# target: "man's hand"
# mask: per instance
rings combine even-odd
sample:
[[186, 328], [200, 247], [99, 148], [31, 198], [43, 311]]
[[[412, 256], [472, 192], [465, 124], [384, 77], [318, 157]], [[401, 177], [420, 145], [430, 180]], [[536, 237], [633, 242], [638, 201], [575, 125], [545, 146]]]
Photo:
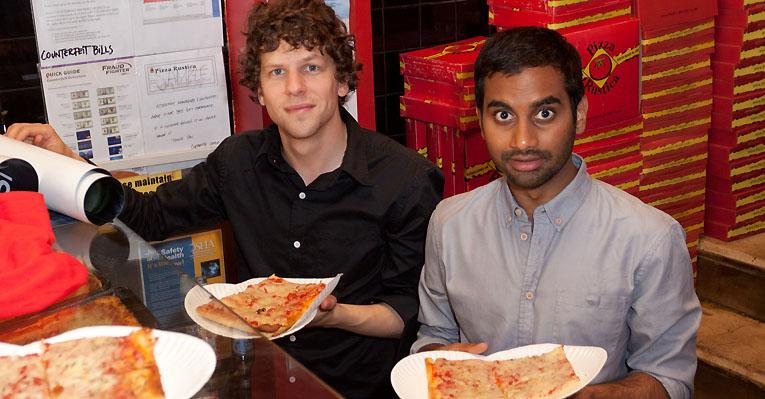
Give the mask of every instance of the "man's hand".
[[67, 146], [58, 135], [53, 127], [47, 124], [15, 123], [9, 127], [5, 135], [6, 137], [17, 140], [26, 142], [47, 150], [84, 162], [84, 160]]
[[388, 338], [398, 338], [403, 330], [403, 322], [400, 316], [388, 305], [384, 303], [361, 305], [338, 303], [335, 295], [330, 295], [323, 300], [315, 317], [307, 326], [312, 327], [337, 328], [363, 335]]
[[482, 342], [473, 344], [469, 343], [454, 343], [446, 345], [434, 344], [427, 345], [420, 349], [420, 352], [427, 351], [437, 350], [456, 351], [460, 351], [475, 354], [482, 354], [488, 349], [488, 345]]
[[321, 327], [329, 325], [330, 319], [332, 318], [333, 314], [332, 314], [337, 304], [337, 299], [334, 295], [330, 295], [322, 301], [320, 305], [316, 315], [312, 321], [306, 327]]
[[669, 399], [669, 395], [660, 382], [649, 374], [641, 372], [633, 372], [623, 379], [607, 383], [591, 385], [585, 387], [569, 399], [598, 399], [621, 398], [627, 399], [631, 398], [640, 399]]

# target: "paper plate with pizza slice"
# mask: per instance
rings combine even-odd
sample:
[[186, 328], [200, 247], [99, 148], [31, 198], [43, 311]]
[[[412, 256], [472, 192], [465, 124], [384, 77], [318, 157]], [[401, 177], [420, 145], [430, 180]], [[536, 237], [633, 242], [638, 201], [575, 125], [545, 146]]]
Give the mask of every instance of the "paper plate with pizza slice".
[[193, 287], [185, 296], [184, 307], [190, 318], [202, 327], [216, 334], [237, 339], [264, 338], [275, 339], [289, 335], [305, 327], [315, 316], [321, 302], [333, 292], [342, 274], [329, 278], [283, 278], [275, 276], [264, 278], [255, 278], [236, 284], [219, 283]]
[[[44, 397], [40, 390], [56, 391], [63, 397], [130, 397], [183, 399], [190, 398], [200, 390], [213, 374], [216, 364], [216, 355], [211, 346], [201, 339], [182, 333], [127, 326], [95, 326], [75, 329], [53, 337], [21, 346], [5, 344], [0, 346], [0, 394], [12, 397]], [[14, 382], [9, 384], [8, 377]]]
[[607, 359], [607, 353], [603, 348], [590, 346], [573, 346], [553, 344], [536, 344], [498, 352], [485, 356], [455, 351], [428, 351], [410, 355], [399, 361], [391, 371], [391, 383], [399, 397], [403, 399], [426, 399], [430, 397], [527, 397], [551, 399], [566, 398], [584, 387], [597, 375]]

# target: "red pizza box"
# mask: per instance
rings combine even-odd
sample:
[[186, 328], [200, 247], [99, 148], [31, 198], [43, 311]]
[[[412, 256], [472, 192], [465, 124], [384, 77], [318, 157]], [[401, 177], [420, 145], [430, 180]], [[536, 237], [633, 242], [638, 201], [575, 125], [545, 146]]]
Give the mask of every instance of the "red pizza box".
[[587, 164], [587, 172], [594, 178], [605, 182], [626, 191], [635, 191], [636, 185], [639, 181], [640, 172], [642, 168], [642, 158], [639, 153], [623, 157], [619, 159], [604, 162], [594, 165]]
[[675, 87], [690, 82], [698, 81], [712, 78], [711, 60], [708, 57], [698, 62], [678, 66], [651, 74], [644, 74], [641, 78], [643, 92], [654, 92], [671, 87]]
[[[689, 126], [682, 129], [667, 131], [660, 134], [654, 134], [650, 136], [643, 134], [640, 138], [641, 151], [644, 157], [652, 158], [666, 156], [670, 154], [678, 154], [682, 156], [693, 153], [694, 155], [699, 151], [706, 152], [706, 146], [701, 144], [707, 142], [707, 134], [710, 126], [708, 120], [701, 120], [700, 125], [693, 121], [693, 127], [689, 122]], [[701, 150], [696, 149], [702, 146]], [[676, 127], [672, 126], [670, 128], [674, 129]]]
[[742, 176], [747, 176], [754, 172], [762, 172], [765, 167], [765, 144], [759, 142], [742, 148], [738, 147], [731, 148], [712, 144], [709, 145], [709, 161], [708, 169], [710, 175], [737, 182], [742, 180]]
[[723, 44], [735, 46], [739, 46], [747, 49], [757, 47], [757, 43], [761, 43], [763, 38], [763, 29], [765, 29], [765, 20], [750, 24], [746, 27], [718, 26], [715, 29], [715, 40], [717, 44]]
[[728, 191], [707, 190], [706, 194], [707, 204], [710, 206], [714, 206], [719, 208], [734, 209], [738, 209], [759, 201], [765, 200], [765, 183], [747, 188], [736, 193], [732, 193]]
[[679, 106], [683, 104], [687, 104], [712, 98], [713, 92], [713, 78], [709, 78], [701, 80], [690, 82], [652, 92], [643, 92], [641, 96], [641, 105], [643, 113], [651, 113]]
[[489, 0], [493, 3], [515, 8], [520, 10], [545, 13], [552, 16], [558, 16], [570, 14], [581, 13], [589, 10], [596, 9], [601, 6], [610, 4], [615, 5], [630, 5], [631, 0], [582, 0], [570, 1], [548, 0]]
[[728, 146], [733, 146], [752, 141], [765, 136], [765, 122], [755, 122], [751, 123], [738, 124], [736, 127], [732, 127], [725, 129], [719, 129], [711, 128], [709, 134], [710, 142], [712, 142]]
[[451, 196], [455, 194], [455, 187], [454, 183], [455, 177], [453, 169], [453, 134], [449, 127], [445, 126], [440, 126], [434, 125], [434, 129], [438, 131], [438, 145], [439, 153], [441, 156], [437, 164], [443, 173], [444, 179], [444, 190], [443, 194], [444, 198]]
[[594, 25], [587, 29], [578, 29], [564, 33], [565, 38], [576, 47], [580, 54], [583, 66], [584, 84], [589, 106], [588, 118], [600, 118], [603, 123], [615, 123], [636, 117], [640, 112], [639, 104], [640, 74], [638, 24], [634, 18], [620, 18], [620, 19]]
[[448, 128], [451, 129], [452, 141], [452, 174], [455, 194], [463, 193], [467, 191], [467, 186], [465, 178], [465, 138], [460, 130], [452, 128]]
[[652, 75], [684, 66], [689, 65], [697, 64], [710, 58], [715, 50], [715, 44], [713, 39], [708, 41], [691, 45], [678, 49], [641, 57], [642, 67], [642, 73], [645, 75]]
[[733, 224], [733, 225], [722, 223], [707, 219], [705, 223], [704, 231], [705, 235], [725, 241], [742, 238], [756, 234], [765, 230], [765, 215], [764, 215], [739, 224]]
[[714, 19], [704, 20], [685, 25], [672, 26], [670, 31], [664, 32], [655, 31], [651, 32], [641, 32], [642, 57], [650, 56], [677, 50], [715, 40], [715, 32]]
[[[744, 115], [747, 111], [752, 112], [752, 110], [765, 108], [765, 90], [760, 90], [748, 93], [733, 97], [713, 96], [713, 109], [712, 107], [713, 126], [725, 126], [725, 129], [730, 129], [734, 120], [739, 119], [737, 116]], [[714, 118], [723, 117], [726, 122], [716, 122]]]
[[702, 100], [679, 105], [656, 112], [644, 113], [643, 115], [644, 121], [643, 125], [644, 131], [650, 132], [670, 126], [675, 126], [680, 124], [687, 123], [710, 117], [713, 109], [713, 99]]
[[460, 133], [464, 139], [464, 178], [467, 191], [491, 182], [499, 176], [489, 154], [488, 150], [478, 128], [469, 131]]
[[703, 214], [705, 207], [705, 196], [703, 192], [699, 195], [693, 195], [695, 196], [685, 198], [684, 200], [660, 203], [659, 205], [651, 205], [658, 209], [659, 209], [668, 214], [677, 220], [691, 215], [695, 215], [699, 213]]
[[690, 187], [700, 185], [705, 181], [706, 175], [705, 170], [699, 171], [683, 171], [679, 173], [667, 176], [660, 180], [655, 181], [644, 178], [640, 180], [640, 192], [641, 198], [659, 194], [660, 193], [671, 193], [670, 196], [678, 193], [691, 192]]
[[631, 15], [631, 1], [627, 0], [617, 1], [591, 1], [592, 6], [582, 7], [568, 7], [569, 12], [560, 12], [550, 13], [542, 11], [536, 11], [507, 4], [503, 1], [488, 0], [489, 10], [488, 21], [490, 25], [505, 28], [517, 26], [539, 26], [562, 31], [575, 28], [589, 27], [591, 24]]
[[658, 208], [662, 206], [678, 203], [687, 203], [690, 199], [706, 194], [705, 181], [699, 180], [691, 181], [679, 191], [675, 190], [654, 190], [650, 192], [641, 192], [639, 198], [645, 203]]
[[641, 29], [646, 32], [657, 31], [665, 31], [667, 27], [683, 25], [698, 21], [707, 20], [714, 17], [717, 13], [716, 0], [676, 0], [672, 1], [660, 0], [634, 0], [635, 15], [641, 20]]
[[725, 80], [720, 78], [715, 77], [713, 84], [713, 90], [715, 95], [726, 97], [733, 97], [752, 92], [765, 90], [765, 74], [759, 73], [760, 74], [749, 75], [736, 78], [732, 81]]
[[436, 81], [410, 76], [404, 76], [404, 95], [408, 97], [426, 99], [436, 99], [440, 102], [460, 107], [475, 107], [475, 86], [458, 86], [451, 83]]
[[703, 229], [705, 218], [704, 206], [703, 204], [699, 207], [686, 210], [682, 210], [676, 213], [669, 213], [683, 228], [687, 232], [699, 232]]
[[[693, 174], [706, 169], [707, 165], [706, 154], [696, 154], [696, 156], [692, 155], [657, 165], [649, 163], [649, 168], [645, 167], [646, 163], [644, 158], [644, 166], [641, 175], [641, 180], [646, 182], [659, 181], [666, 178], [668, 176], [674, 176], [684, 171], [686, 172], [693, 171]], [[650, 158], [648, 161], [652, 161]]]
[[400, 96], [400, 112], [401, 116], [430, 122], [440, 125], [456, 127], [461, 130], [467, 130], [479, 127], [478, 118], [475, 107], [459, 107], [448, 104], [435, 102], [430, 100]]
[[747, 26], [762, 20], [765, 9], [765, 4], [761, 4], [748, 8], [721, 8], [716, 18], [716, 26], [728, 26], [742, 28], [747, 28]]
[[761, 123], [765, 122], [765, 106], [755, 106], [755, 107], [743, 109], [738, 111], [728, 112], [712, 112], [712, 127], [719, 130], [724, 130], [738, 127], [754, 123]]
[[[762, 165], [756, 165], [757, 169], [749, 171], [736, 170], [736, 175], [732, 177], [723, 177], [709, 173], [707, 179], [707, 185], [708, 189], [717, 191], [726, 192], [737, 193], [752, 187], [765, 183], [765, 175]], [[744, 165], [745, 169], [749, 165]]]
[[[713, 61], [711, 62], [713, 73], [716, 79], [718, 79], [729, 82], [734, 82], [738, 79], [755, 76], [756, 77], [761, 78], [765, 77], [765, 57], [751, 60], [752, 62], [747, 62], [744, 64], [737, 64], [721, 61]], [[720, 93], [715, 93], [716, 96], [724, 96]]]
[[643, 129], [643, 116], [639, 114], [634, 117], [622, 120], [615, 123], [608, 123], [608, 119], [587, 116], [586, 127], [585, 131], [577, 135], [575, 141], [575, 145], [582, 145], [594, 142], [605, 141], [625, 135], [631, 136], [636, 134], [639, 135]]
[[722, 13], [723, 9], [739, 9], [750, 8], [761, 4], [765, 4], [765, 0], [718, 0], [718, 6]]
[[640, 155], [640, 144], [638, 134], [631, 135], [633, 136], [625, 135], [611, 139], [606, 143], [602, 142], [596, 142], [574, 146], [574, 152], [584, 158], [588, 166], [594, 166], [600, 163], [607, 162], [629, 156]]
[[405, 118], [406, 138], [406, 143], [407, 147], [412, 148], [420, 154], [427, 158], [428, 156], [427, 131], [427, 123], [419, 120], [409, 118]]
[[433, 123], [425, 122], [426, 130], [426, 141], [428, 150], [427, 153], [427, 158], [436, 165], [440, 170], [442, 163], [442, 157], [440, 153], [439, 139], [438, 130]]
[[730, 225], [743, 223], [757, 217], [762, 216], [765, 212], [765, 200], [761, 200], [747, 205], [738, 209], [731, 209], [712, 206], [707, 206], [707, 220], [711, 220], [720, 223], [728, 224]]
[[760, 45], [756, 47], [748, 49], [745, 49], [740, 46], [725, 44], [716, 44], [712, 60], [715, 61], [722, 61], [736, 64], [747, 61], [749, 59], [758, 58], [765, 54], [765, 45]]
[[645, 148], [645, 144], [651, 141], [667, 137], [679, 138], [685, 136], [690, 136], [697, 132], [702, 131], [706, 133], [711, 125], [711, 114], [702, 115], [693, 116], [698, 119], [688, 120], [679, 119], [673, 120], [669, 120], [666, 125], [655, 126], [650, 128], [645, 128], [641, 137], [641, 142]]
[[473, 77], [474, 62], [486, 38], [478, 36], [451, 43], [404, 53], [400, 54], [400, 71], [403, 76], [416, 77], [434, 81], [447, 82], [459, 86], [474, 86]]

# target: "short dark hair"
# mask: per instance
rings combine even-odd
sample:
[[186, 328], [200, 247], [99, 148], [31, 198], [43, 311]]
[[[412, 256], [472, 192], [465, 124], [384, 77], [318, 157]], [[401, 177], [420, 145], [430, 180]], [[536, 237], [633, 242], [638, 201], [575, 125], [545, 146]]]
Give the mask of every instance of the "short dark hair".
[[[260, 2], [252, 7], [248, 16], [246, 31], [246, 46], [240, 56], [241, 84], [256, 92], [260, 85], [260, 55], [267, 52], [276, 51], [282, 40], [296, 48], [300, 47], [310, 50], [318, 48], [321, 53], [329, 56], [335, 64], [337, 81], [348, 85], [349, 91], [356, 90], [358, 78], [357, 74], [361, 67], [354, 59], [355, 39], [348, 31], [347, 27], [336, 15], [333, 9], [322, 0], [272, 0], [268, 2]], [[341, 105], [347, 100], [347, 96], [338, 98]]]
[[526, 68], [550, 66], [559, 71], [563, 75], [565, 88], [570, 100], [574, 117], [576, 117], [576, 108], [584, 95], [584, 91], [581, 59], [577, 49], [559, 33], [550, 29], [538, 27], [516, 27], [499, 32], [487, 40], [480, 52], [475, 62], [474, 71], [476, 102], [478, 108], [482, 113], [484, 97], [484, 86], [486, 79], [494, 73], [500, 73], [508, 75], [516, 75]]

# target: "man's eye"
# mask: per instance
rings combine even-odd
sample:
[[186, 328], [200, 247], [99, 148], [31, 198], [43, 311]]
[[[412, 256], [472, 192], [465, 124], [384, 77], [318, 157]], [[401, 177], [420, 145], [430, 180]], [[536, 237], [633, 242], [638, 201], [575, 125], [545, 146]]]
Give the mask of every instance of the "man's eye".
[[537, 113], [536, 118], [544, 121], [549, 120], [553, 118], [555, 114], [552, 110], [548, 109], [542, 109]]
[[512, 114], [510, 112], [503, 110], [495, 112], [495, 118], [497, 121], [504, 122], [508, 121], [512, 118]]
[[320, 70], [319, 66], [312, 64], [310, 64], [305, 67], [306, 71], [311, 72], [316, 72]]
[[271, 71], [271, 74], [275, 76], [280, 76], [284, 74], [285, 72], [285, 70], [281, 68], [276, 68]]

